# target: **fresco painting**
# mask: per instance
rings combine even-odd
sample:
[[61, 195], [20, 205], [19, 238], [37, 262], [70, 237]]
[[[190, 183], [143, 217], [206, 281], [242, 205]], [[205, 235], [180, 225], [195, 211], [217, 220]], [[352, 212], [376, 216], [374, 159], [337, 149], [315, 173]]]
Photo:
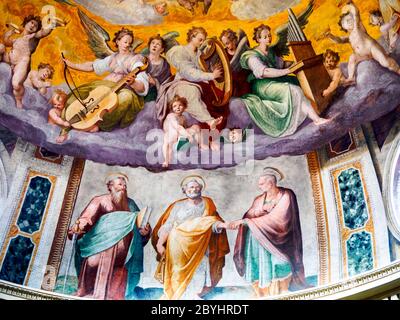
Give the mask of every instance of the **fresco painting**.
[[357, 277], [400, 259], [399, 216], [396, 205], [398, 172], [400, 84], [400, 2], [396, 0], [296, 0], [274, 1], [234, 0], [174, 0], [22, 1], [2, 2], [0, 22], [0, 268], [0, 290], [2, 281], [37, 289], [59, 298], [109, 300], [129, 300], [264, 299], [289, 297], [346, 279]]

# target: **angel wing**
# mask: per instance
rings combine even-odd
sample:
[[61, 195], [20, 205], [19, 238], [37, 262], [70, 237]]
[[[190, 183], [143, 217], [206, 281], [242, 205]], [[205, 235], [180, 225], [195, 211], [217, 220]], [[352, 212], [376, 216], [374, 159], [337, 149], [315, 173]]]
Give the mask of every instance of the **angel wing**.
[[[171, 32], [169, 32], [161, 36], [164, 40], [165, 40], [166, 44], [165, 52], [169, 51], [171, 48], [177, 45], [179, 45], [179, 42], [175, 39], [181, 35], [177, 32], [173, 31]], [[140, 51], [140, 53], [143, 55], [148, 55], [149, 53], [149, 48], [147, 47]]]
[[[274, 49], [276, 55], [279, 56], [285, 56], [289, 55], [289, 49], [287, 45], [288, 31], [288, 24], [285, 24], [278, 28], [276, 32], [277, 38], [278, 36], [278, 41], [273, 45], [270, 47]], [[304, 29], [307, 23], [308, 23], [308, 19], [313, 11], [314, 7], [314, 0], [310, 0], [306, 8], [303, 12], [296, 16], [302, 29]]]
[[88, 44], [98, 59], [102, 59], [114, 53], [114, 52], [109, 46], [107, 42], [110, 41], [110, 37], [106, 30], [105, 30], [98, 24], [79, 9], [78, 8], [78, 13], [80, 20], [85, 32], [88, 37]]
[[250, 49], [250, 46], [248, 38], [245, 32], [241, 29], [239, 29], [237, 33], [238, 35], [238, 42], [237, 49], [235, 53], [230, 62], [230, 64], [232, 71], [240, 71], [242, 68], [240, 64], [240, 58], [243, 53], [244, 52]]
[[76, 5], [67, 0], [54, 0], [59, 3], [68, 5], [76, 7]]
[[[110, 39], [108, 32], [92, 19], [88, 17], [85, 13], [78, 9], [78, 13], [80, 20], [85, 32], [88, 37], [88, 44], [98, 59], [102, 59], [114, 53], [114, 51], [109, 47], [108, 43]], [[131, 49], [133, 51], [143, 43], [143, 40], [135, 38]]]

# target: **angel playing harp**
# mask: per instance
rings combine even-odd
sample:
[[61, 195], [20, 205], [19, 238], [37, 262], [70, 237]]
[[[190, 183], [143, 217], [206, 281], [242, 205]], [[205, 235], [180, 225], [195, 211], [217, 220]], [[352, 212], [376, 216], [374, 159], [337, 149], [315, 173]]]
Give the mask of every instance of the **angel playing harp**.
[[[85, 72], [95, 72], [98, 76], [107, 72], [109, 74], [102, 80], [94, 81], [76, 88], [70, 95], [66, 103], [65, 112], [64, 117], [68, 112], [68, 108], [75, 100], [79, 99], [84, 105], [86, 99], [93, 90], [99, 87], [106, 87], [116, 91], [117, 99], [116, 107], [110, 112], [103, 113], [101, 121], [90, 127], [85, 130], [90, 132], [103, 131], [110, 131], [115, 128], [123, 128], [129, 126], [134, 120], [138, 112], [143, 109], [144, 105], [143, 97], [147, 95], [149, 88], [148, 74], [144, 71], [139, 72], [134, 76], [129, 76], [134, 70], [143, 68], [146, 60], [143, 55], [137, 54], [133, 51], [143, 42], [140, 40], [135, 40], [133, 32], [124, 28], [115, 33], [113, 41], [117, 50], [113, 51], [107, 43], [110, 39], [109, 34], [100, 26], [81, 11], [78, 11], [79, 16], [83, 27], [88, 36], [88, 43], [98, 60], [81, 63], [76, 63], [64, 58], [63, 59], [66, 66], [73, 69]], [[67, 130], [63, 130], [62, 134], [57, 140], [57, 142], [63, 142], [67, 137]], [[115, 90], [115, 86], [122, 81], [124, 82], [120, 89]]]
[[[292, 72], [289, 68], [292, 63], [282, 59], [282, 56], [289, 55], [289, 50], [286, 44], [288, 33], [288, 25], [281, 27], [278, 31], [279, 40], [276, 44], [271, 46], [272, 38], [271, 28], [263, 24], [254, 29], [254, 39], [258, 45], [252, 49], [245, 52], [241, 55], [240, 63], [243, 68], [253, 72], [249, 78], [253, 92], [242, 97], [242, 98], [252, 118], [265, 134], [274, 137], [282, 137], [294, 134], [299, 126], [306, 118], [310, 118], [315, 124], [319, 126], [327, 123], [329, 120], [320, 117], [315, 111], [310, 102], [305, 96], [296, 77], [288, 75]], [[306, 9], [298, 18], [301, 27], [304, 28], [308, 18], [312, 11], [313, 7], [313, 1], [311, 1]]]
[[247, 79], [249, 75], [249, 71], [242, 68], [240, 64], [240, 58], [242, 54], [246, 51], [250, 49], [249, 45], [249, 41], [247, 36], [245, 32], [241, 29], [236, 32], [230, 29], [225, 29], [227, 30], [223, 30], [219, 38], [221, 42], [225, 48], [226, 54], [229, 59], [232, 72], [232, 85], [233, 89], [232, 94], [233, 97], [239, 97], [250, 92], [250, 85]]

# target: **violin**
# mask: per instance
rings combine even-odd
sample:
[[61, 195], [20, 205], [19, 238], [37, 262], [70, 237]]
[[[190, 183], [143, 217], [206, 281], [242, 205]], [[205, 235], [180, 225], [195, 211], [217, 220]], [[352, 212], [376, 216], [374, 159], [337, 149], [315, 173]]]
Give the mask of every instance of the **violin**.
[[118, 99], [117, 92], [127, 84], [127, 77], [136, 77], [139, 73], [147, 70], [149, 63], [146, 57], [144, 59], [144, 65], [136, 68], [118, 82], [111, 88], [104, 86], [99, 86], [91, 91], [88, 97], [84, 100], [77, 99], [66, 108], [65, 113], [65, 120], [69, 122], [74, 129], [84, 131], [89, 131], [100, 121], [102, 121], [105, 113], [114, 111], [118, 106]]

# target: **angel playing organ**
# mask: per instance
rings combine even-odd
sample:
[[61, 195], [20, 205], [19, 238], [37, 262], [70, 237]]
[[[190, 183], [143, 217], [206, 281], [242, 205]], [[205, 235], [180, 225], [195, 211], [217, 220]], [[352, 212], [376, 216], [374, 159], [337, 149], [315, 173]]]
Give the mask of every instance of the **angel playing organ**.
[[[271, 28], [263, 24], [254, 29], [254, 40], [259, 44], [255, 47], [245, 52], [241, 56], [240, 61], [242, 68], [249, 70], [253, 73], [249, 78], [252, 88], [252, 93], [245, 95], [241, 98], [244, 103], [252, 119], [263, 132], [268, 135], [274, 137], [284, 137], [295, 133], [302, 122], [308, 117], [318, 126], [323, 125], [330, 121], [319, 116], [314, 109], [310, 101], [304, 94], [296, 77], [288, 75], [293, 72], [288, 68], [292, 65], [292, 62], [282, 60], [282, 56], [288, 55], [289, 51], [287, 45], [288, 29], [287, 25], [280, 28], [278, 32], [279, 40], [276, 44], [272, 45], [272, 37]], [[297, 18], [303, 28], [307, 22], [307, 18], [311, 14], [313, 6], [313, 1], [310, 1], [308, 8]]]

